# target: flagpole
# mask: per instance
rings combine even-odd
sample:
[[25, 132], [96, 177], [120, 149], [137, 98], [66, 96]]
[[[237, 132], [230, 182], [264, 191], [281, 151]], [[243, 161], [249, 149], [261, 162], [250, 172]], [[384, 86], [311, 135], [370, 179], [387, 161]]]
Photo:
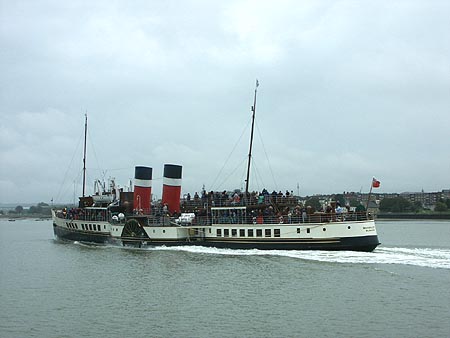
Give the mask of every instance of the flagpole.
[[366, 207], [366, 213], [368, 216], [368, 209], [371, 195], [373, 187], [373, 183], [375, 178], [373, 177], [371, 184], [369, 193]]

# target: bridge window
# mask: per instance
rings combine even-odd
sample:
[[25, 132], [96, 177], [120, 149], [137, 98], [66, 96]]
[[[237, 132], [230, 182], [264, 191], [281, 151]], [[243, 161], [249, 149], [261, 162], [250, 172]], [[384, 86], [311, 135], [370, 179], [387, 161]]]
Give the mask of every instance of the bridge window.
[[212, 215], [213, 223], [232, 224], [241, 224], [245, 223], [246, 219], [246, 212], [245, 208], [241, 207], [232, 207], [228, 208], [221, 208], [212, 210]]
[[265, 229], [265, 237], [271, 237], [271, 229]]
[[254, 230], [252, 229], [248, 229], [248, 237], [253, 237], [254, 235]]
[[274, 229], [274, 237], [280, 237], [280, 229]]
[[222, 235], [222, 230], [221, 229], [217, 229], [216, 231], [217, 237], [221, 237]]
[[232, 229], [232, 237], [237, 237], [237, 229]]
[[245, 237], [245, 229], [240, 229], [239, 232], [239, 236], [241, 237]]
[[224, 229], [224, 237], [229, 237], [229, 229]]
[[256, 237], [262, 237], [262, 229], [257, 229], [256, 232]]

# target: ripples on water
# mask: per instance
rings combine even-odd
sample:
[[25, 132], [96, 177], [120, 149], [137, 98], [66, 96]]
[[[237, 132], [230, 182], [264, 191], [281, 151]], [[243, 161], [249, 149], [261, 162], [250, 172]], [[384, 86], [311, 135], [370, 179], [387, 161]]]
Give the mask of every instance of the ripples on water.
[[200, 253], [224, 255], [247, 256], [280, 256], [300, 259], [305, 260], [326, 262], [349, 263], [362, 263], [397, 264], [412, 265], [426, 267], [450, 269], [450, 250], [422, 248], [411, 249], [405, 248], [379, 248], [371, 253], [362, 252], [340, 251], [333, 252], [327, 251], [289, 251], [275, 250], [271, 251], [251, 250], [236, 250], [198, 247], [174, 247], [172, 248], [156, 248], [152, 250], [176, 250]]
[[[198, 246], [182, 246], [166, 247], [151, 247], [138, 249], [134, 248], [118, 247], [122, 250], [145, 251], [159, 251], [188, 252], [198, 254], [202, 254], [232, 256], [276, 256], [293, 258], [308, 261], [331, 262], [339, 263], [370, 264], [396, 264], [435, 268], [450, 269], [450, 249], [422, 248], [380, 247], [373, 252], [333, 251], [279, 250], [260, 250], [256, 249], [250, 250], [223, 249]], [[90, 247], [105, 248], [113, 248], [113, 246], [108, 246], [88, 245], [76, 242], [79, 245], [85, 245]]]
[[371, 253], [360, 252], [232, 250], [192, 246], [138, 248], [63, 242], [53, 239], [51, 223], [24, 221], [0, 224], [0, 337], [7, 337], [199, 337], [447, 337], [449, 332], [450, 294], [448, 283], [450, 279], [450, 222], [380, 223], [379, 234], [383, 244]]

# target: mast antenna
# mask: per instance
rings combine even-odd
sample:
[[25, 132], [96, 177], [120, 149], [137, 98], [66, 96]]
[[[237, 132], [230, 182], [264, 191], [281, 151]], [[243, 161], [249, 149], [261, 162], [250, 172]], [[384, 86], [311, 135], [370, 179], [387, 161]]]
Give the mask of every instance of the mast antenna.
[[83, 182], [82, 193], [82, 197], [85, 197], [86, 173], [86, 152], [87, 134], [87, 113], [85, 113], [85, 123], [84, 142], [84, 146], [83, 165]]
[[246, 186], [245, 195], [247, 199], [249, 189], [250, 167], [251, 164], [252, 148], [253, 141], [254, 127], [256, 108], [257, 88], [258, 88], [259, 84], [259, 83], [257, 79], [256, 80], [256, 84], [254, 94], [254, 103], [251, 109], [252, 111], [252, 124], [251, 131], [250, 144], [248, 158], [247, 174], [246, 179]]

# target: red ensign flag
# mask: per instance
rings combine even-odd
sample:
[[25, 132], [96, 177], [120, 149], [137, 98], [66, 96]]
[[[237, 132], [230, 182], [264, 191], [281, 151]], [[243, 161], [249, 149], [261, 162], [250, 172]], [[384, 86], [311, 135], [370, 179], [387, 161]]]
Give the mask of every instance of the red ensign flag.
[[377, 188], [380, 187], [380, 181], [376, 180], [378, 179], [373, 178], [372, 185], [373, 188]]

